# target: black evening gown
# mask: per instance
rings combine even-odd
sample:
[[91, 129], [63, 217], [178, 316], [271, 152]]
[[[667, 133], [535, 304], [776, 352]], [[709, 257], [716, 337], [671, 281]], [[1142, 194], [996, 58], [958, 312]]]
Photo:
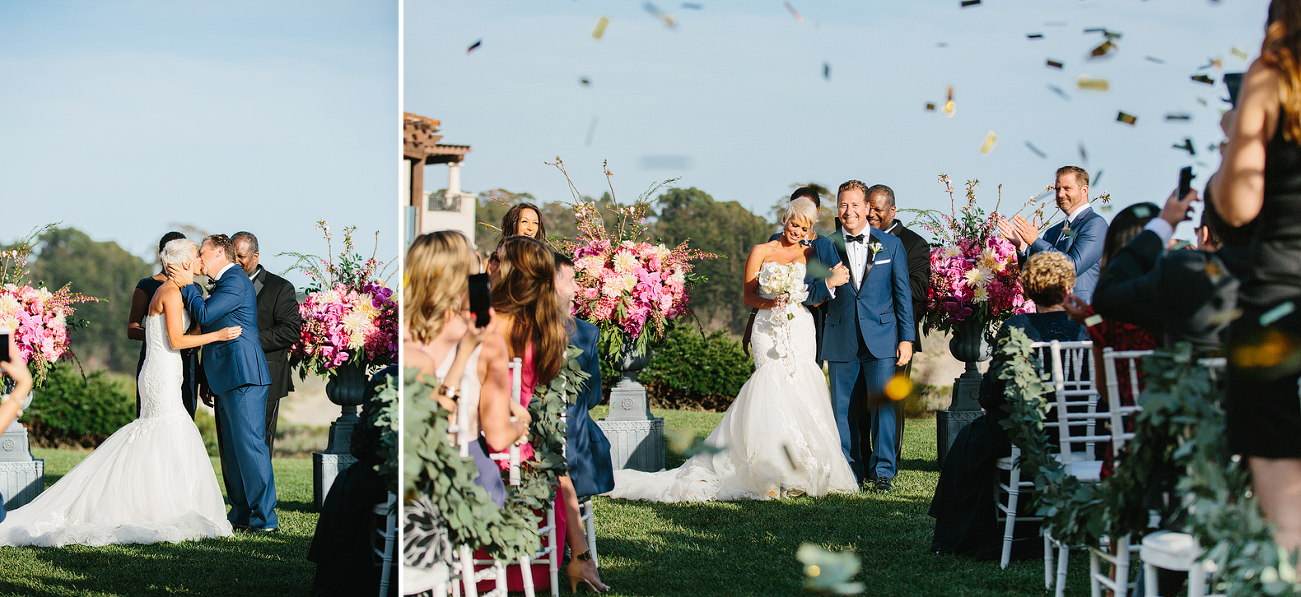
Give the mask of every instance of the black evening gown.
[[[929, 512], [936, 521], [931, 550], [938, 553], [957, 553], [980, 559], [998, 559], [1001, 554], [1002, 528], [998, 523], [995, 489], [1000, 477], [995, 461], [1010, 454], [1011, 447], [1006, 431], [999, 423], [1008, 416], [1000, 407], [1004, 400], [1004, 383], [994, 377], [1003, 363], [996, 354], [982, 380], [980, 402], [986, 413], [959, 432], [948, 452]], [[1056, 312], [1016, 315], [1005, 321], [994, 346], [1000, 346], [1011, 328], [1021, 328], [1032, 341], [1082, 341], [1088, 339], [1085, 328], [1069, 319], [1066, 312]], [[1016, 541], [1012, 556], [1019, 559], [1041, 556], [1041, 544], [1035, 541]], [[1017, 539], [1024, 538], [1035, 531], [1028, 525], [1019, 525]], [[1023, 492], [1019, 510], [1028, 512], [1029, 496]]]

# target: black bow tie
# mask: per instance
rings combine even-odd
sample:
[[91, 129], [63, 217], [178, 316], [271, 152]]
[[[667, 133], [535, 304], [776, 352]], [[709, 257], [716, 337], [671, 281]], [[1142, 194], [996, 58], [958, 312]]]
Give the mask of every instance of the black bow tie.
[[853, 242], [857, 242], [861, 243], [865, 242], [865, 234], [860, 234], [858, 235], [846, 235], [846, 242], [848, 243]]

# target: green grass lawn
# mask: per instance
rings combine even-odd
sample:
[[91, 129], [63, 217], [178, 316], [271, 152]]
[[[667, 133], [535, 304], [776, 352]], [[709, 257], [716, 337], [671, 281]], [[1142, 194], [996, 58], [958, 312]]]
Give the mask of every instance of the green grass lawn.
[[[170, 544], [93, 547], [71, 546], [60, 548], [0, 548], [0, 596], [139, 596], [162, 595], [243, 596], [275, 595], [288, 597], [308, 594], [316, 567], [305, 559], [318, 517], [312, 507], [312, 460], [305, 458], [276, 458], [273, 462], [278, 498], [279, 533], [266, 536], [245, 536]], [[32, 455], [45, 460], [47, 488], [90, 452], [35, 448]], [[221, 476], [218, 461], [212, 458], [214, 470]]]
[[[801, 543], [808, 541], [830, 550], [853, 550], [861, 557], [863, 568], [856, 580], [866, 583], [865, 595], [1003, 596], [1001, 595], [1043, 595], [1043, 560], [1013, 562], [1006, 571], [999, 568], [997, 561], [976, 561], [965, 557], [936, 555], [929, 552], [934, 520], [926, 515], [938, 477], [935, 418], [907, 420], [901, 466], [891, 494], [866, 493], [760, 502], [686, 504], [658, 504], [596, 498], [598, 548], [602, 579], [619, 595], [691, 596], [700, 595], [793, 595], [802, 594], [802, 569], [794, 554]], [[655, 416], [664, 417], [666, 426], [705, 436], [723, 415], [717, 413], [653, 410]], [[1072, 555], [1068, 579], [1067, 595], [1087, 595], [1088, 554]], [[667, 467], [677, 467], [682, 460], [669, 453]], [[605, 416], [604, 409], [591, 412], [595, 420]]]

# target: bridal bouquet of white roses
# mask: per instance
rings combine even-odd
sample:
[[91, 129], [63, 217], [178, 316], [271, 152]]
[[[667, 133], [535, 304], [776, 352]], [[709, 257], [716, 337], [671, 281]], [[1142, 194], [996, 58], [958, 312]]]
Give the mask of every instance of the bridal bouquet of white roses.
[[775, 309], [775, 311], [785, 312], [787, 320], [794, 318], [794, 313], [789, 310], [791, 304], [799, 304], [807, 298], [808, 294], [803, 275], [796, 271], [794, 264], [766, 264], [760, 270], [758, 277], [760, 294], [770, 298], [785, 298], [787, 307], [783, 309]]

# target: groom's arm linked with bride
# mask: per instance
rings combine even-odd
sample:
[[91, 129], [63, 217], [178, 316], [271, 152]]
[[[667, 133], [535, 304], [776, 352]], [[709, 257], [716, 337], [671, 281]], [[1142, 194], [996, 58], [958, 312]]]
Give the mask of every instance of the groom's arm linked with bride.
[[228, 498], [232, 507], [227, 517], [236, 529], [249, 532], [269, 532], [278, 530], [278, 520], [275, 513], [276, 497], [269, 450], [264, 439], [266, 405], [271, 378], [259, 338], [255, 290], [253, 284], [235, 262], [236, 250], [230, 237], [219, 234], [206, 237], [200, 245], [199, 257], [203, 265], [202, 273], [215, 281], [207, 299], [187, 284], [193, 279], [187, 272], [169, 270], [169, 274], [182, 282], [184, 302], [193, 319], [205, 330], [239, 325], [244, 332], [233, 340], [209, 344], [202, 349], [202, 360], [207, 386], [217, 398], [215, 407], [222, 450], [222, 467], [227, 477]]

